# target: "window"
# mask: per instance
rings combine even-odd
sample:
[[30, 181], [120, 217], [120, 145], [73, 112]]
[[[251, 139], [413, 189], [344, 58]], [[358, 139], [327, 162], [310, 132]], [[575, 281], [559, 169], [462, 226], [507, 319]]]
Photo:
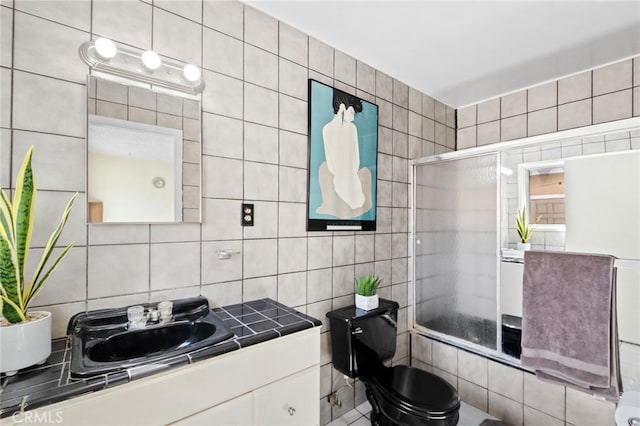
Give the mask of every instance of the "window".
[[564, 228], [565, 222], [565, 186], [564, 163], [562, 159], [518, 164], [519, 207], [524, 207], [530, 224], [535, 227], [560, 230]]

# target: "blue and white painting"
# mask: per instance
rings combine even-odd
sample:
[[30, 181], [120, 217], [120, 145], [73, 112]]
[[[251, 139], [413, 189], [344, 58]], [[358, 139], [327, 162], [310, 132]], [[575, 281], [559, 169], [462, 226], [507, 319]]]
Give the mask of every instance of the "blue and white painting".
[[378, 115], [378, 106], [355, 96], [309, 79], [309, 167], [308, 230], [325, 230], [327, 221], [334, 226], [343, 222], [350, 225], [360, 222], [361, 228], [353, 229], [374, 230], [376, 215], [376, 198]]

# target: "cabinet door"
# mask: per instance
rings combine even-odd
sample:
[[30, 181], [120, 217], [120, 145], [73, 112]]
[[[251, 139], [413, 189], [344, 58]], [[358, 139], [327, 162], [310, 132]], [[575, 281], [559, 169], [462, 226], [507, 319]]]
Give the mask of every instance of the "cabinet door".
[[252, 394], [249, 393], [213, 407], [174, 423], [172, 425], [188, 426], [217, 425], [222, 425], [247, 426], [253, 424], [253, 401]]
[[254, 391], [254, 425], [276, 425], [280, 426], [297, 425], [319, 425], [319, 367], [315, 366]]

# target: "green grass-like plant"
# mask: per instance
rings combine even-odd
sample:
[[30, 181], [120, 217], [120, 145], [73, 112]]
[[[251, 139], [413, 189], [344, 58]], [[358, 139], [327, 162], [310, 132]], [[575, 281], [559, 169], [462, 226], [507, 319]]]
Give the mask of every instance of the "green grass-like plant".
[[[517, 211], [516, 216], [516, 230], [520, 239], [522, 243], [527, 243], [530, 239], [534, 230], [531, 227], [527, 222], [527, 220], [524, 207], [523, 207]], [[537, 217], [535, 223], [537, 224], [542, 219], [542, 215]]]
[[381, 281], [380, 278], [370, 275], [365, 276], [356, 280], [356, 290], [357, 294], [364, 296], [372, 296], [376, 294], [378, 288]]
[[60, 222], [51, 235], [44, 249], [40, 260], [30, 280], [25, 280], [25, 268], [27, 263], [34, 220], [34, 204], [36, 192], [36, 187], [31, 162], [33, 150], [33, 145], [27, 152], [18, 174], [14, 196], [12, 203], [4, 190], [1, 191], [0, 210], [0, 306], [3, 317], [10, 323], [18, 323], [26, 320], [26, 313], [30, 304], [41, 289], [46, 280], [72, 248], [74, 244], [68, 244], [47, 270], [46, 266], [67, 220], [74, 201], [78, 194], [72, 196], [63, 212]]

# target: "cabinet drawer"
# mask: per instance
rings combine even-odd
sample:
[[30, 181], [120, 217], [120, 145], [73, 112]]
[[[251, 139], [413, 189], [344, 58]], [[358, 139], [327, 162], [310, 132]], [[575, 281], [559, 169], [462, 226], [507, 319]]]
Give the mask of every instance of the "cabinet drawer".
[[254, 425], [263, 425], [286, 426], [291, 425], [319, 425], [319, 367], [313, 367], [254, 391]]
[[253, 395], [249, 393], [186, 418], [172, 424], [172, 425], [189, 426], [200, 426], [204, 425], [213, 426], [245, 426], [252, 425], [253, 419]]

